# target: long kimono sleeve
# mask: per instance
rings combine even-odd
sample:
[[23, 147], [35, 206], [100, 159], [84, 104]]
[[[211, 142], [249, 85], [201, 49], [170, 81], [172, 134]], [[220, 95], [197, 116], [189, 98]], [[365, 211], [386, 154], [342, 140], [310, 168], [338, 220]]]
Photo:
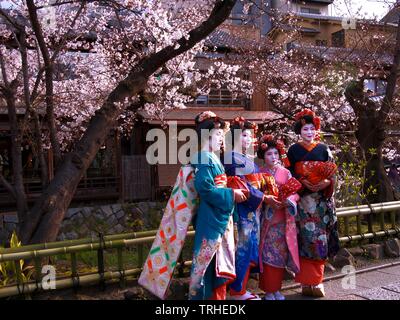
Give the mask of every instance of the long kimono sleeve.
[[290, 166], [288, 168], [292, 175], [293, 176], [297, 178], [295, 174], [295, 170], [294, 169], [296, 161], [294, 146], [294, 145], [290, 147], [287, 153], [287, 156], [290, 163]]
[[[334, 175], [329, 179], [331, 182], [331, 183], [324, 191], [324, 193], [325, 197], [329, 198], [333, 196], [335, 187], [336, 179], [336, 175]], [[326, 150], [327, 154], [327, 161], [334, 162], [334, 158], [332, 153], [328, 146]]]
[[207, 202], [210, 206], [215, 207], [223, 211], [232, 212], [235, 202], [234, 204], [233, 190], [230, 188], [220, 188], [215, 185], [214, 181], [214, 177], [212, 171], [212, 165], [200, 165], [197, 172], [196, 172], [194, 184], [197, 191], [199, 195], [201, 200]]
[[249, 194], [248, 199], [242, 204], [245, 204], [250, 210], [255, 211], [262, 203], [264, 195], [264, 193], [258, 189], [253, 187], [250, 183], [247, 183], [247, 185], [249, 189]]

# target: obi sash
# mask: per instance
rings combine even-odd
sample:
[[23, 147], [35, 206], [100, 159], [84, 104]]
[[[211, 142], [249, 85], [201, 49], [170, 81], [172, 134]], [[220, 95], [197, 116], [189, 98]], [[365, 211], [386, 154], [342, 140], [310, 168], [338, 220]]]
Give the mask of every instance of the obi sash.
[[143, 270], [138, 280], [139, 284], [161, 299], [165, 299], [173, 274], [178, 259], [183, 247], [189, 225], [196, 210], [198, 200], [198, 196], [194, 186], [194, 169], [190, 166], [182, 166], [179, 172], [174, 186], [166, 207], [158, 230], [148, 256], [143, 267]]
[[245, 178], [248, 183], [253, 187], [258, 190], [262, 189], [263, 181], [264, 181], [264, 177], [262, 173], [253, 173], [251, 174], [245, 175]]

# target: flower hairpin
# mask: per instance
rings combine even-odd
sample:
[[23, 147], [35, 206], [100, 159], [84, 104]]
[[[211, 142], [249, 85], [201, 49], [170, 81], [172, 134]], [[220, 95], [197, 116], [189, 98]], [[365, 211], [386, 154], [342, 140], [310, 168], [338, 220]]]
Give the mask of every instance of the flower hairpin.
[[305, 119], [302, 117], [307, 116], [311, 116], [313, 119], [313, 123], [316, 129], [316, 130], [320, 130], [321, 125], [321, 121], [320, 117], [317, 117], [315, 113], [311, 110], [307, 108], [295, 114], [294, 118], [297, 122], [298, 121], [300, 120], [302, 125], [304, 126], [306, 123]]
[[214, 112], [210, 111], [203, 111], [205, 112], [201, 113], [198, 119], [199, 122], [202, 122], [209, 119], [213, 118], [217, 118], [217, 116]]
[[267, 145], [266, 143], [261, 143], [260, 147], [264, 152], [266, 150], [268, 146]]
[[307, 115], [313, 117], [315, 117], [316, 116], [314, 112], [311, 110], [307, 108], [306, 108], [301, 111], [297, 113], [296, 113], [294, 117], [296, 121], [300, 120], [303, 117]]
[[232, 125], [236, 125], [235, 124], [239, 125], [240, 128], [243, 128], [244, 127], [245, 119], [243, 117], [239, 117], [239, 116], [235, 118], [234, 118], [232, 122]]
[[266, 142], [271, 141], [273, 140], [273, 136], [272, 135], [264, 134], [261, 139], [262, 141]]
[[[280, 156], [283, 163], [285, 167], [289, 167], [290, 163], [286, 153], [285, 146], [284, 142], [281, 140], [276, 140], [275, 144]], [[274, 139], [272, 135], [264, 134], [260, 140], [260, 146], [261, 150], [266, 151], [268, 148], [268, 142], [273, 141], [274, 141]]]

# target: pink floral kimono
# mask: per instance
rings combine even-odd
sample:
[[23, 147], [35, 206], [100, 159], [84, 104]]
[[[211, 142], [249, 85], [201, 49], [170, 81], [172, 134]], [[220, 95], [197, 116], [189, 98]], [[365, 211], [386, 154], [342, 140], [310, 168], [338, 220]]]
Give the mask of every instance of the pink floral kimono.
[[[274, 292], [280, 289], [283, 272], [285, 268], [294, 273], [298, 273], [300, 268], [295, 217], [297, 213], [297, 202], [300, 196], [296, 193], [292, 193], [285, 198], [279, 200], [289, 204], [285, 209], [275, 210], [265, 205], [261, 223], [260, 248], [260, 263], [261, 275], [260, 288], [267, 292]], [[278, 166], [274, 174], [270, 173], [265, 167], [260, 170], [268, 175], [272, 175], [275, 181], [276, 185], [280, 190], [293, 180], [290, 171], [280, 166]], [[278, 276], [273, 275], [272, 278], [277, 279], [272, 281], [271, 276], [277, 268], [281, 269]], [[271, 282], [278, 282], [277, 284], [271, 286]], [[269, 277], [265, 277], [264, 273], [269, 273]], [[266, 280], [263, 281], [263, 275]]]

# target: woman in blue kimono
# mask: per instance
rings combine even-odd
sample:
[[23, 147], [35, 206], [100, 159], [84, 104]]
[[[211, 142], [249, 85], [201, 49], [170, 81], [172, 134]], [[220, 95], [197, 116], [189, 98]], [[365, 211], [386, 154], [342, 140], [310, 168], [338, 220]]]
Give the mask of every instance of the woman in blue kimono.
[[328, 146], [318, 141], [317, 134], [320, 127], [320, 120], [309, 108], [295, 114], [295, 133], [301, 136], [300, 141], [292, 145], [288, 151], [288, 158], [291, 165], [290, 169], [294, 177], [302, 183], [303, 189], [299, 193], [300, 197], [297, 220], [298, 230], [298, 241], [300, 261], [300, 271], [296, 276], [295, 280], [302, 284], [302, 294], [321, 298], [325, 295], [323, 285], [324, 265], [327, 258], [335, 255], [339, 248], [339, 243], [333, 194], [334, 190], [336, 166], [333, 162], [333, 158]]
[[225, 122], [210, 111], [206, 111], [199, 114], [195, 119], [196, 129], [199, 139], [201, 151], [192, 157], [191, 164], [195, 170], [195, 188], [198, 193], [200, 200], [198, 209], [195, 215], [193, 223], [195, 230], [194, 249], [189, 290], [189, 299], [196, 300], [202, 300], [209, 299], [222, 300], [226, 299], [226, 284], [235, 279], [235, 263], [234, 259], [235, 247], [234, 241], [233, 214], [235, 202], [239, 203], [245, 201], [246, 197], [242, 190], [227, 188], [227, 177], [218, 155], [224, 142], [225, 134], [230, 124]]
[[225, 153], [223, 160], [226, 173], [228, 177], [228, 186], [230, 185], [229, 180], [236, 177], [242, 180], [248, 192], [248, 196], [247, 200], [236, 205], [234, 220], [238, 233], [237, 245], [235, 258], [236, 278], [230, 285], [230, 295], [232, 300], [261, 300], [258, 296], [253, 294], [246, 289], [250, 272], [259, 272], [258, 266], [259, 256], [259, 240], [260, 228], [259, 224], [260, 206], [265, 198], [264, 194], [261, 190], [263, 177], [254, 161], [254, 138], [257, 128], [256, 124], [247, 121], [242, 117], [237, 117], [232, 121], [230, 133], [233, 147], [233, 151]]

